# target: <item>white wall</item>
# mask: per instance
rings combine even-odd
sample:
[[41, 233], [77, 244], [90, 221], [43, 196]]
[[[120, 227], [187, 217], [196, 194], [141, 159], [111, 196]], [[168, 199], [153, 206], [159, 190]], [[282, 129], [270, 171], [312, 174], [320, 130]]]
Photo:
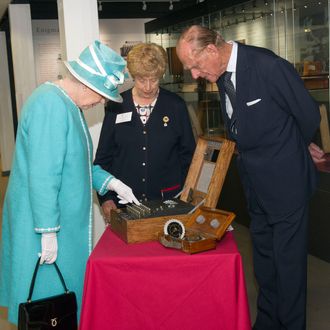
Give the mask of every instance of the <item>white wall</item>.
[[[100, 21], [100, 40], [119, 53], [120, 53], [120, 49], [124, 44], [126, 42], [136, 42], [138, 41], [145, 42], [144, 23], [145, 23], [153, 19], [119, 19], [117, 20], [105, 19]], [[118, 90], [123, 91], [130, 88], [133, 84], [132, 80], [129, 77], [122, 86], [121, 85]]]
[[35, 67], [34, 65], [33, 38], [31, 22], [30, 6], [26, 4], [10, 4], [8, 8], [10, 27], [12, 57], [14, 72], [15, 89], [17, 110], [17, 117], [19, 118], [22, 107], [28, 97], [36, 87]]
[[[33, 20], [32, 23], [34, 50], [37, 81], [38, 85], [48, 80], [51, 81], [56, 79], [61, 72], [61, 62], [59, 28], [57, 20]], [[125, 42], [145, 41], [144, 24], [153, 18], [148, 19], [104, 19], [99, 21], [100, 40], [119, 53], [121, 48]], [[125, 90], [131, 86], [131, 82], [127, 81], [124, 85], [120, 87], [120, 90]]]
[[149, 19], [106, 19], [100, 20], [100, 24], [99, 26], [100, 32], [100, 36], [101, 40], [108, 43], [110, 47], [119, 52], [121, 47], [125, 41], [135, 41], [139, 40], [143, 42], [145, 41], [144, 24], [153, 19], [151, 18]]
[[46, 81], [52, 81], [57, 79], [59, 74], [61, 71], [61, 61], [60, 63], [61, 52], [59, 31], [58, 20], [33, 20], [32, 23], [33, 43], [35, 58], [36, 76], [38, 85]]

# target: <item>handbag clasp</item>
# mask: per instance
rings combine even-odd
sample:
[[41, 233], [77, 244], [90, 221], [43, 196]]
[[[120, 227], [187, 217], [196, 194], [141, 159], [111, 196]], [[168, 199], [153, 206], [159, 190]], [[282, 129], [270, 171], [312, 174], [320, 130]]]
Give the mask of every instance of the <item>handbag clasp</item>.
[[52, 320], [51, 318], [51, 323], [52, 327], [56, 327], [57, 325], [57, 318], [53, 318]]

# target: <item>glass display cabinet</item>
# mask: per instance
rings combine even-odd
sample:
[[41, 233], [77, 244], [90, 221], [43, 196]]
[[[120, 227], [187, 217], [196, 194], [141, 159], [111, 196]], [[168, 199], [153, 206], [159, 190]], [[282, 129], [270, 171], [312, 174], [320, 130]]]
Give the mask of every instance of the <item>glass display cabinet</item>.
[[[318, 138], [318, 142], [326, 147], [330, 146], [329, 121], [329, 37], [328, 2], [298, 0], [294, 2], [287, 0], [255, 0], [246, 2], [235, 1], [235, 5], [224, 8], [224, 4], [214, 1], [213, 6], [196, 6], [195, 15], [191, 14], [185, 19], [183, 14], [180, 19], [163, 20], [160, 24], [146, 23], [146, 38], [148, 42], [154, 42], [161, 45], [167, 50], [169, 59], [169, 68], [162, 83], [163, 87], [173, 91], [182, 96], [187, 103], [192, 122], [196, 135], [225, 135], [221, 115], [219, 97], [217, 86], [202, 80], [194, 81], [189, 72], [184, 72], [175, 54], [175, 47], [177, 39], [184, 28], [193, 24], [200, 24], [218, 30], [226, 40], [233, 40], [244, 43], [270, 49], [293, 64], [301, 76], [306, 86], [319, 105], [325, 107], [322, 118], [324, 124]], [[212, 12], [211, 8], [215, 8]]]
[[[208, 0], [195, 6], [195, 13], [186, 11], [180, 15], [173, 16], [149, 22], [145, 24], [147, 41], [161, 44], [167, 51], [169, 55], [169, 69], [164, 79], [163, 86], [179, 94], [186, 100], [195, 134], [208, 136], [213, 135], [225, 136], [224, 132], [217, 86], [202, 80], [194, 81], [189, 72], [185, 72], [177, 65], [173, 49], [181, 31], [186, 27], [196, 23], [218, 30], [226, 40], [233, 40], [247, 44], [263, 47], [270, 49], [293, 64], [303, 80], [306, 87], [320, 107], [321, 119], [320, 129], [315, 141], [327, 154], [329, 161], [318, 168], [320, 173], [319, 186], [310, 203], [310, 213], [311, 223], [309, 235], [309, 253], [330, 262], [330, 255], [328, 247], [330, 228], [329, 222], [330, 212], [329, 202], [330, 186], [330, 144], [329, 121], [329, 38], [328, 1], [304, 0], [257, 0], [245, 2], [237, 0], [224, 2], [216, 0]], [[245, 198], [240, 183], [236, 167], [232, 165], [229, 170], [223, 190], [218, 204], [225, 209], [234, 209], [236, 213], [238, 222], [248, 225], [249, 219], [246, 209]]]

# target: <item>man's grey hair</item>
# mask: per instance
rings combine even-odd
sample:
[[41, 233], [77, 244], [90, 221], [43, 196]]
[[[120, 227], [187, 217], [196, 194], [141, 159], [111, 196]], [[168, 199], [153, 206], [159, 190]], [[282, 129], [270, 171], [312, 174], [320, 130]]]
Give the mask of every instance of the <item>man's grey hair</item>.
[[193, 25], [183, 30], [179, 38], [178, 43], [183, 40], [192, 45], [195, 50], [202, 50], [210, 44], [212, 44], [219, 48], [225, 43], [225, 41], [219, 32], [215, 31], [203, 26], [197, 25]]

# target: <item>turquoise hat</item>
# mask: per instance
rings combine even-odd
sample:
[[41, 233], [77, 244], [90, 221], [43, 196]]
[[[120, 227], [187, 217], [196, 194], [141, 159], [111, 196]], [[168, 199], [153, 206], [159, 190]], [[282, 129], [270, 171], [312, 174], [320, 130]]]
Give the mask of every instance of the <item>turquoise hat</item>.
[[64, 63], [72, 75], [81, 82], [99, 94], [108, 99], [118, 102], [122, 102], [122, 98], [119, 93], [117, 86], [123, 84], [125, 76], [123, 71], [124, 71], [127, 62], [118, 54], [110, 48], [100, 42], [97, 40], [84, 49], [77, 60], [69, 61], [65, 61]]

